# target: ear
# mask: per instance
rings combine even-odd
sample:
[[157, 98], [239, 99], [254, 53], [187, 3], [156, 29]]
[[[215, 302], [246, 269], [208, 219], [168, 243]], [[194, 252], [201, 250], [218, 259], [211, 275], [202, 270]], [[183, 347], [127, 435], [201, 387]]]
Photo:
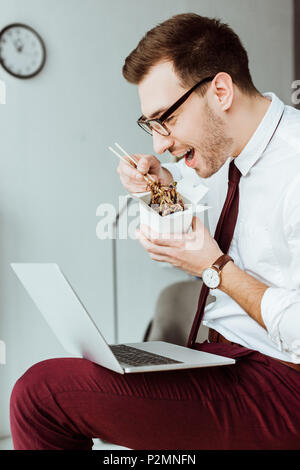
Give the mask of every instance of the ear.
[[218, 107], [221, 111], [225, 111], [229, 110], [232, 104], [234, 91], [232, 79], [230, 75], [224, 72], [219, 72], [215, 77], [212, 83], [210, 90], [214, 96], [214, 105]]

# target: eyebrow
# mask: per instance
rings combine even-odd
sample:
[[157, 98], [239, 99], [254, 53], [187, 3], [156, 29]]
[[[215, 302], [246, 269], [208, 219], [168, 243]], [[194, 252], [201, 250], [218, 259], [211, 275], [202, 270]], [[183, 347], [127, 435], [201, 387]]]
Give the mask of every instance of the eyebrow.
[[168, 108], [161, 108], [159, 109], [153, 113], [147, 118], [146, 116], [142, 115], [142, 118], [147, 119], [152, 119], [165, 112]]

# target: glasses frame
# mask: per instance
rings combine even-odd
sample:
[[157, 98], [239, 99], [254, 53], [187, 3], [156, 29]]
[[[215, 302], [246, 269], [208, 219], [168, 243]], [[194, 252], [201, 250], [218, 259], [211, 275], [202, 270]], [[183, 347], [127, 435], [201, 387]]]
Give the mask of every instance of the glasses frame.
[[[143, 119], [143, 115], [137, 120], [137, 124], [146, 132], [151, 135], [153, 135], [153, 130], [161, 135], [166, 136], [170, 136], [171, 132], [166, 126], [163, 122], [173, 114], [188, 98], [193, 92], [197, 88], [207, 82], [212, 81], [215, 77], [206, 77], [197, 83], [180, 98], [170, 107], [162, 114], [160, 118], [150, 119]], [[154, 129], [151, 128], [151, 123], [156, 122], [161, 125], [166, 132], [167, 133], [163, 134]], [[147, 128], [142, 126], [146, 124]]]

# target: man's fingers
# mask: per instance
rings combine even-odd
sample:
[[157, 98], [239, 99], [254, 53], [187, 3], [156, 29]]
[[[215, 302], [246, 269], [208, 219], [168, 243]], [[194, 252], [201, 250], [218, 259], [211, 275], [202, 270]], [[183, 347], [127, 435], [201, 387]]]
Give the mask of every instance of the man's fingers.
[[137, 179], [137, 175], [138, 175], [143, 179], [142, 175], [137, 171], [137, 169], [132, 166], [128, 159], [128, 164], [127, 164], [124, 162], [120, 162], [119, 166], [118, 167], [118, 173], [132, 179]]
[[157, 175], [150, 173], [149, 174], [155, 182], [158, 182], [159, 179]]
[[130, 179], [121, 175], [120, 176], [120, 180], [126, 190], [132, 193], [137, 192], [145, 192], [147, 187], [147, 182], [144, 180], [140, 183], [136, 180], [133, 184], [132, 179]]
[[[119, 174], [125, 176], [129, 178], [133, 181], [137, 181], [140, 182], [145, 181], [144, 175], [146, 175], [149, 171], [151, 167], [150, 161], [145, 158], [146, 157], [141, 157], [137, 162], [137, 168], [132, 165], [128, 159], [128, 164], [122, 161], [119, 164], [117, 171]], [[157, 182], [158, 179], [157, 175], [152, 175]], [[137, 158], [133, 159], [137, 160]]]
[[132, 154], [131, 156], [136, 163], [136, 167], [125, 155], [124, 157], [128, 162], [128, 164], [122, 160], [119, 163], [117, 170], [120, 176], [120, 180], [127, 191], [132, 192], [145, 192], [149, 190], [149, 182], [147, 177], [144, 177], [147, 173], [151, 175], [152, 179], [158, 182], [160, 173], [161, 167], [160, 161], [153, 155], [138, 154]]
[[150, 255], [151, 259], [155, 261], [162, 262], [166, 262], [170, 263], [170, 259], [167, 257], [159, 255], [151, 254]]
[[165, 247], [180, 248], [184, 246], [184, 234], [158, 234], [158, 233], [151, 230], [149, 226], [142, 224], [141, 223], [140, 229], [142, 233], [143, 234], [154, 244], [158, 246]]
[[136, 233], [136, 237], [140, 242], [145, 249], [149, 252], [157, 255], [164, 256], [168, 257], [170, 254], [170, 250], [169, 246], [165, 246], [157, 245], [150, 240], [144, 233], [137, 229]]
[[202, 223], [201, 219], [195, 216], [194, 216], [192, 220], [192, 228], [193, 232], [196, 232], [203, 229], [204, 228], [204, 224]]
[[138, 171], [139, 171], [144, 174], [146, 174], [148, 172], [151, 165], [151, 163], [148, 158], [147, 160], [145, 157], [141, 157], [138, 162], [137, 167]]

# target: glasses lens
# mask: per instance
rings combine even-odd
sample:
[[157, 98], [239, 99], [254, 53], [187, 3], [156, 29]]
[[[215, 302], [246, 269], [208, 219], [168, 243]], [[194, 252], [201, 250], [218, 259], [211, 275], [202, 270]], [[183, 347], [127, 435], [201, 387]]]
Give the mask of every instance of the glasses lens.
[[142, 121], [138, 121], [138, 124], [143, 130], [151, 135], [152, 135], [152, 130], [151, 128], [148, 124], [148, 123]]
[[149, 121], [149, 125], [151, 126], [151, 129], [155, 131], [161, 135], [167, 136], [169, 135], [169, 131], [159, 122], [154, 120], [153, 121]]
[[138, 121], [138, 125], [146, 132], [151, 135], [153, 135], [153, 130], [161, 135], [166, 136], [167, 136], [171, 133], [164, 127], [164, 125], [155, 120], [151, 121], [146, 121], [148, 122], [142, 121]]

